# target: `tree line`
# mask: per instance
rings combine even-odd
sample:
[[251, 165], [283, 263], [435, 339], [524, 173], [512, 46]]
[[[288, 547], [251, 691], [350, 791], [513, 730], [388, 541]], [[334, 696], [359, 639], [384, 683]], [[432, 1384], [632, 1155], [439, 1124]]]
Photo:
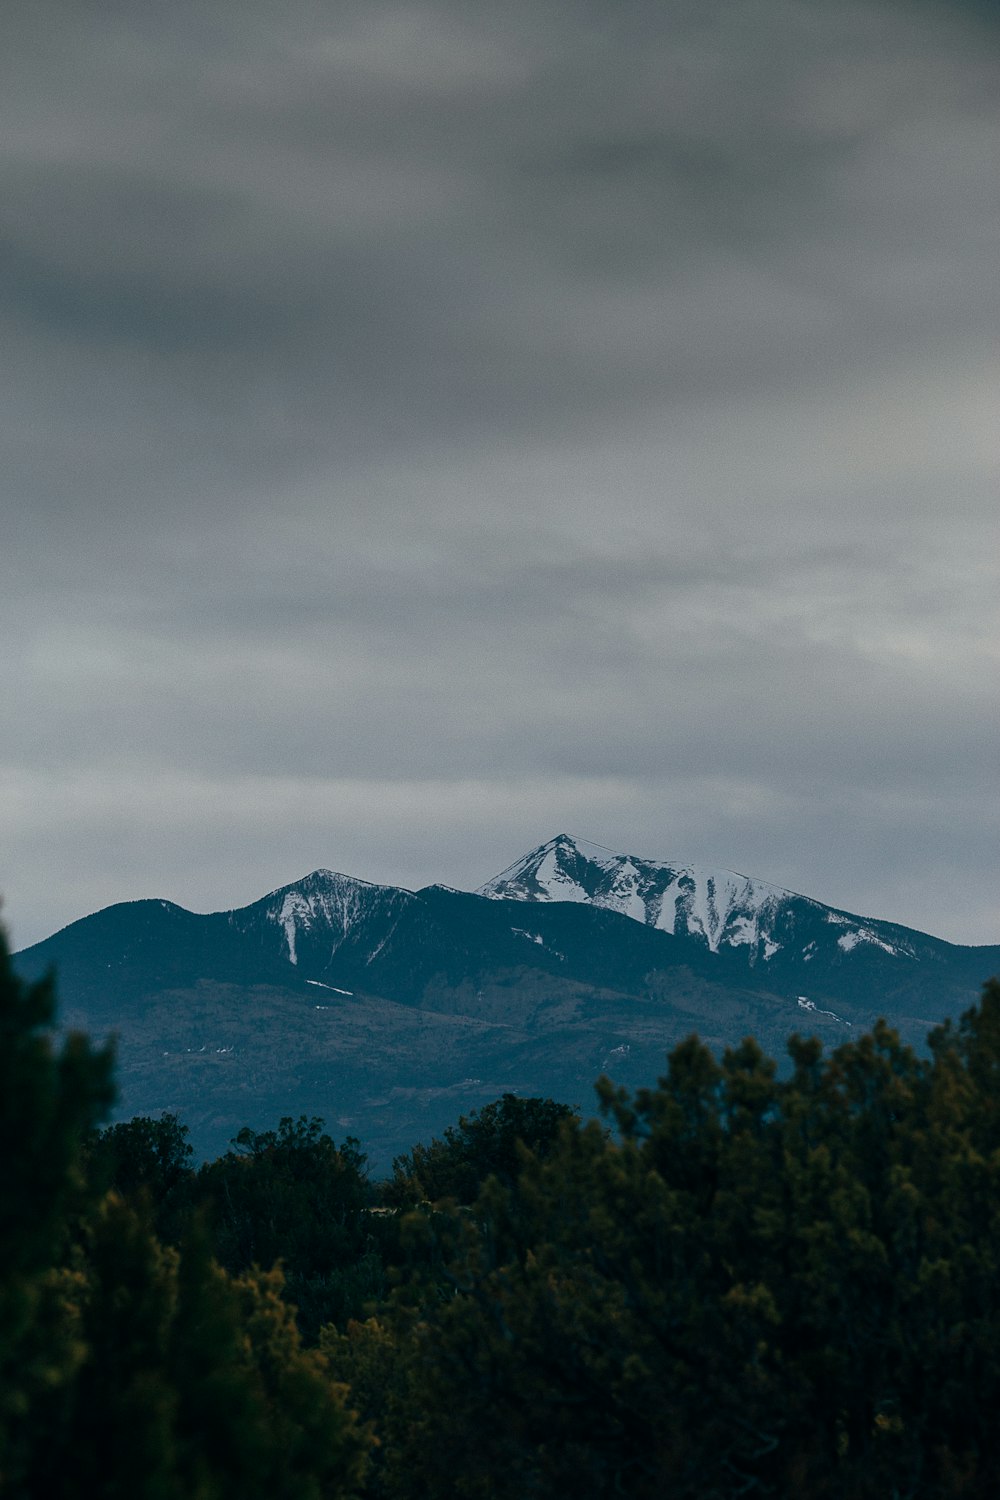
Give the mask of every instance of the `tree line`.
[[359, 1141], [334, 1142], [318, 1119], [283, 1119], [273, 1131], [242, 1130], [222, 1157], [195, 1167], [184, 1124], [171, 1115], [103, 1125], [113, 1102], [113, 1056], [78, 1035], [56, 1042], [54, 982], [22, 983], [0, 943], [0, 1496], [82, 1500], [319, 1500], [555, 1499], [734, 1500], [738, 1496], [954, 1500], [1000, 1494], [1000, 1446], [994, 1434], [1000, 1387], [1000, 981], [987, 983], [979, 1006], [931, 1033], [927, 1055], [916, 1055], [886, 1024], [826, 1054], [817, 1040], [793, 1036], [784, 1074], [751, 1039], [717, 1057], [693, 1036], [673, 1051], [656, 1086], [631, 1094], [600, 1080], [601, 1121], [586, 1121], [562, 1103], [507, 1095], [397, 1159], [387, 1182], [371, 1182]]

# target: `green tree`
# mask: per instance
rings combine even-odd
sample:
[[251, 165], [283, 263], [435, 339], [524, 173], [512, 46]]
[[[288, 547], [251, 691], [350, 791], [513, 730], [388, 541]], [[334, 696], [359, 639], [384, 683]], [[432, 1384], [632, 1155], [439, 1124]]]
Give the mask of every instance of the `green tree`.
[[57, 1269], [64, 1253], [69, 1215], [81, 1207], [83, 1188], [81, 1161], [83, 1136], [105, 1115], [113, 1100], [111, 1049], [94, 1050], [82, 1036], [71, 1034], [59, 1046], [55, 1037], [55, 998], [52, 978], [28, 986], [14, 973], [5, 936], [0, 929], [0, 1133], [6, 1145], [0, 1155], [0, 1483], [7, 1494], [18, 1495], [36, 1433], [32, 1416], [40, 1397], [71, 1378], [81, 1356], [72, 1307]]
[[86, 1162], [88, 1175], [95, 1187], [102, 1193], [112, 1189], [127, 1199], [147, 1189], [155, 1204], [161, 1203], [191, 1172], [192, 1148], [188, 1139], [188, 1129], [175, 1114], [165, 1113], [158, 1117], [138, 1116], [93, 1132], [86, 1142]]
[[324, 1321], [344, 1322], [386, 1291], [385, 1273], [376, 1237], [377, 1228], [366, 1212], [371, 1196], [359, 1143], [350, 1137], [338, 1148], [323, 1128], [322, 1119], [282, 1118], [277, 1131], [256, 1132], [246, 1127], [239, 1133], [230, 1152], [201, 1168], [192, 1190], [194, 1202], [205, 1209], [216, 1257], [231, 1273], [241, 1273], [255, 1264], [268, 1267], [281, 1260], [285, 1277], [285, 1295], [299, 1310], [300, 1329], [313, 1341]]
[[506, 1187], [513, 1184], [520, 1169], [520, 1147], [543, 1157], [555, 1144], [563, 1122], [576, 1118], [573, 1108], [546, 1098], [521, 1098], [508, 1092], [498, 1100], [464, 1117], [427, 1146], [419, 1145], [394, 1160], [392, 1179], [382, 1188], [382, 1202], [391, 1206], [450, 1198], [464, 1204], [472, 1203], [489, 1175], [497, 1177]]
[[110, 1193], [89, 1223], [77, 1265], [80, 1332], [84, 1351], [76, 1377], [45, 1410], [47, 1441], [37, 1449], [28, 1492], [64, 1500], [190, 1500], [225, 1500], [237, 1494], [244, 1500], [345, 1500], [360, 1489], [370, 1440], [349, 1406], [347, 1389], [331, 1380], [323, 1355], [303, 1349], [292, 1312], [282, 1298], [280, 1272], [229, 1277], [212, 1259], [206, 1235], [196, 1231], [179, 1250], [161, 1245], [144, 1215]]
[[156, 1118], [140, 1116], [92, 1132], [85, 1143], [85, 1167], [88, 1183], [93, 1193], [100, 1197], [112, 1189], [131, 1203], [148, 1202], [157, 1235], [167, 1243], [179, 1243], [191, 1219], [194, 1175], [190, 1162], [193, 1153], [188, 1138], [188, 1131], [175, 1114], [166, 1113]]

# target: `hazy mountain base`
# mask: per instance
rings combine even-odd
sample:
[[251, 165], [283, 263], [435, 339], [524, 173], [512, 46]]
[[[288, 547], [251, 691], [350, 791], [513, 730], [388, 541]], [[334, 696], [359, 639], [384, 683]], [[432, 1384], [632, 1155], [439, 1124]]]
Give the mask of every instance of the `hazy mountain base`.
[[[406, 1005], [372, 995], [343, 996], [312, 986], [228, 985], [210, 981], [141, 995], [117, 1029], [118, 1118], [171, 1111], [188, 1124], [198, 1157], [217, 1156], [243, 1125], [263, 1130], [283, 1115], [321, 1115], [334, 1134], [359, 1136], [375, 1171], [387, 1170], [393, 1157], [504, 1092], [559, 1098], [590, 1114], [595, 1109], [594, 1081], [603, 1072], [631, 1088], [662, 1073], [667, 1051], [696, 1029], [716, 1049], [738, 1036], [754, 1033], [765, 1048], [780, 1054], [791, 1030], [807, 1030], [835, 1046], [855, 1029], [832, 1015], [804, 1011], [785, 998], [714, 986], [685, 970], [655, 978], [651, 995], [641, 998], [555, 978], [542, 972], [526, 970], [495, 976], [470, 996], [468, 985], [435, 989], [435, 1008]], [[67, 1026], [86, 1026], [87, 1014], [70, 1009], [64, 1014]], [[916, 1021], [911, 1029], [925, 1034], [927, 1023]]]

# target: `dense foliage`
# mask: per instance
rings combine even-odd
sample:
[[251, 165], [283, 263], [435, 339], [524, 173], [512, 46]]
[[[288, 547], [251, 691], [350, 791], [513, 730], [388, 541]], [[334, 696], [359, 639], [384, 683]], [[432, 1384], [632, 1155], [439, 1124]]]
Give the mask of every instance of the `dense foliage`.
[[1000, 1396], [1000, 982], [987, 984], [979, 1007], [932, 1034], [927, 1056], [915, 1055], [884, 1025], [826, 1055], [815, 1040], [792, 1038], [787, 1077], [749, 1040], [718, 1058], [694, 1038], [674, 1050], [657, 1085], [631, 1096], [601, 1081], [604, 1127], [550, 1101], [505, 1097], [396, 1161], [389, 1183], [371, 1185], [357, 1141], [335, 1145], [318, 1120], [283, 1120], [274, 1132], [243, 1131], [221, 1159], [194, 1167], [182, 1124], [171, 1116], [94, 1128], [109, 1099], [109, 1059], [77, 1038], [54, 1050], [51, 989], [20, 986], [0, 952], [0, 1064], [10, 1147], [0, 1164], [0, 1493], [20, 1496], [378, 1496], [388, 1500], [656, 1497], [711, 1500], [750, 1495], [947, 1500], [1000, 1494], [1000, 1449], [992, 1433]]
[[381, 1197], [384, 1204], [395, 1206], [448, 1199], [467, 1205], [473, 1203], [488, 1177], [496, 1177], [505, 1187], [512, 1187], [521, 1169], [523, 1147], [538, 1157], [545, 1157], [557, 1142], [562, 1122], [575, 1116], [571, 1107], [546, 1099], [523, 1099], [506, 1092], [500, 1099], [468, 1117], [461, 1117], [457, 1126], [446, 1129], [443, 1139], [433, 1139], [429, 1146], [419, 1145], [394, 1160], [392, 1180], [383, 1187]]
[[601, 1095], [620, 1137], [613, 1143], [594, 1124], [566, 1129], [546, 1161], [528, 1157], [513, 1189], [487, 1183], [470, 1218], [426, 1216], [412, 1227], [437, 1248], [438, 1272], [411, 1279], [387, 1313], [325, 1336], [323, 1346], [384, 1435], [373, 1490], [391, 1496], [645, 1496], [985, 1497], [1000, 1493], [1000, 1452], [994, 1433], [1000, 1378], [1000, 984], [993, 981], [978, 1009], [934, 1034], [930, 1059], [919, 1059], [884, 1026], [824, 1058], [816, 1041], [791, 1040], [792, 1075], [785, 1081], [751, 1041], [717, 1059], [694, 1038], [674, 1051], [659, 1086], [630, 1098], [604, 1082]]

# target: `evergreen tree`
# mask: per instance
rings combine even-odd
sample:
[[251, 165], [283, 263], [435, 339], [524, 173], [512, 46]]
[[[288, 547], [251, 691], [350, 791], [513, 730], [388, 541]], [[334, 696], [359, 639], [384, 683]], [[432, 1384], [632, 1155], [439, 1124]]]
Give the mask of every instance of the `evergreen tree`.
[[6, 1146], [0, 1154], [0, 1486], [6, 1494], [18, 1495], [34, 1438], [33, 1414], [37, 1400], [72, 1377], [81, 1353], [66, 1281], [57, 1271], [66, 1246], [68, 1215], [82, 1206], [83, 1186], [81, 1163], [83, 1137], [109, 1109], [113, 1098], [111, 1049], [94, 1050], [82, 1036], [71, 1034], [58, 1046], [54, 1033], [55, 998], [52, 978], [28, 985], [13, 971], [5, 935], [0, 928], [0, 1131]]
[[313, 1342], [322, 1323], [359, 1314], [367, 1302], [386, 1293], [387, 1285], [373, 1222], [365, 1211], [372, 1198], [358, 1141], [349, 1137], [339, 1148], [324, 1130], [321, 1118], [282, 1118], [276, 1131], [241, 1130], [230, 1152], [201, 1168], [191, 1190], [194, 1203], [204, 1209], [216, 1257], [227, 1270], [238, 1275], [254, 1265], [269, 1267], [280, 1259], [284, 1270], [286, 1299], [298, 1308], [300, 1330]]
[[446, 1128], [443, 1138], [434, 1138], [428, 1147], [419, 1144], [393, 1161], [393, 1177], [382, 1189], [382, 1202], [391, 1206], [452, 1198], [465, 1205], [473, 1202], [489, 1175], [495, 1176], [506, 1186], [512, 1185], [520, 1171], [520, 1151], [521, 1146], [542, 1157], [554, 1146], [563, 1122], [575, 1118], [576, 1113], [570, 1106], [545, 1098], [522, 1098], [507, 1092], [500, 1099], [460, 1119], [457, 1126]]
[[112, 1192], [91, 1220], [79, 1262], [78, 1300], [83, 1354], [75, 1379], [43, 1411], [48, 1440], [38, 1448], [30, 1475], [30, 1492], [60, 1500], [190, 1500], [321, 1500], [344, 1500], [360, 1490], [370, 1439], [349, 1407], [347, 1390], [330, 1379], [323, 1355], [302, 1348], [293, 1313], [281, 1296], [280, 1272], [231, 1278], [213, 1261], [205, 1234], [196, 1231], [179, 1250], [161, 1246], [146, 1218]]

